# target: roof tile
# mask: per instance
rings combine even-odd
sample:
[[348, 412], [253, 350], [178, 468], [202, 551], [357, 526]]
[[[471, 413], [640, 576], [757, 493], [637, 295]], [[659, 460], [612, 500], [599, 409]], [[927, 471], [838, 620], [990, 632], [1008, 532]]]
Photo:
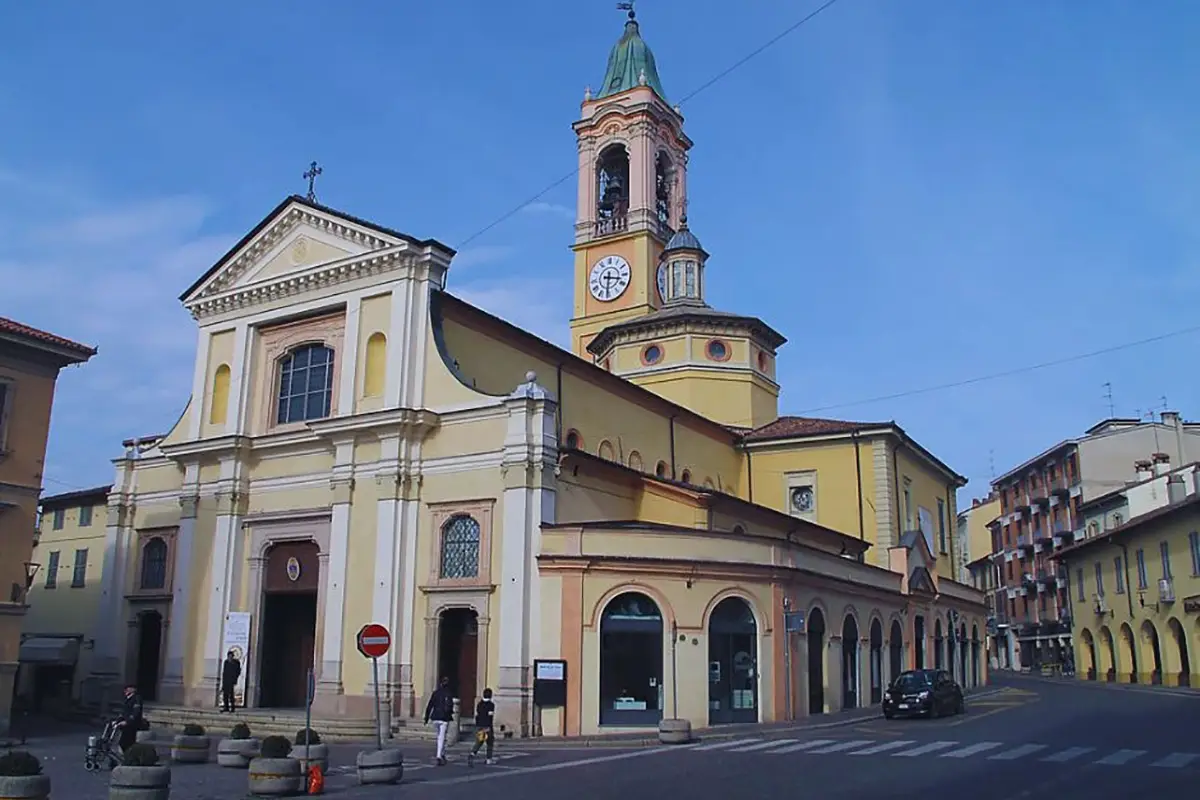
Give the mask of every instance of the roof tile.
[[893, 422], [863, 422], [795, 416], [781, 416], [772, 422], [744, 433], [744, 439], [748, 441], [757, 441], [795, 437], [844, 434], [866, 429], [870, 429], [891, 426]]
[[68, 339], [34, 328], [4, 317], [0, 317], [0, 333], [17, 336], [52, 345], [90, 356], [96, 353], [95, 349]]

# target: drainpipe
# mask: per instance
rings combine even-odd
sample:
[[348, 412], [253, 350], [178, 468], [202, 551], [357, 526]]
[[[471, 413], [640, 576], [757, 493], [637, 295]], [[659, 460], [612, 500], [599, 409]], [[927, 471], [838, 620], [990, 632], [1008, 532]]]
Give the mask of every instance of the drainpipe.
[[556, 411], [556, 437], [561, 448], [562, 444], [563, 431], [562, 429], [563, 423], [562, 407], [563, 377], [563, 365], [561, 361], [557, 364], [556, 373], [557, 388], [556, 395], [557, 406]]
[[675, 439], [675, 423], [676, 415], [673, 414], [669, 420], [669, 437], [670, 457], [671, 479], [676, 481], [676, 462]]
[[860, 441], [858, 431], [853, 431], [852, 435], [855, 451], [857, 486], [858, 520], [860, 539], [865, 541], [865, 526], [863, 508], [863, 498], [862, 475], [860, 452]]
[[[950, 526], [950, 520], [952, 516], [952, 511], [955, 507], [951, 502], [951, 489], [947, 485], [946, 492], [946, 508], [944, 514], [945, 519], [939, 521], [945, 527], [949, 550], [948, 555], [949, 555], [952, 580], [956, 580], [959, 576], [956, 563], [956, 542], [952, 534], [952, 530]], [[953, 515], [956, 522], [957, 517]]]
[[[748, 493], [748, 502], [754, 503], [753, 484], [752, 452], [746, 449], [747, 465]], [[1200, 476], [1200, 470], [1196, 473], [1199, 478]]]

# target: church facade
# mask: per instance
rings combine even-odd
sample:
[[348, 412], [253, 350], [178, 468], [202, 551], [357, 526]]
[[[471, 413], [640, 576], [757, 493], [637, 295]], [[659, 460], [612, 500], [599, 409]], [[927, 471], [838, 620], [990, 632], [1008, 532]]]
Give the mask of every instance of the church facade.
[[[914, 665], [950, 668], [966, 686], [987, 682], [980, 646], [986, 613], [980, 592], [952, 581], [953, 491], [964, 481], [895, 425], [779, 417], [775, 361], [785, 337], [757, 318], [715, 310], [705, 299], [707, 255], [686, 217], [687, 138], [679, 111], [667, 103], [652, 55], [632, 18], [612, 52], [603, 86], [586, 97], [576, 129], [581, 165], [574, 241], [576, 290], [568, 352], [454, 297], [448, 283], [455, 251], [295, 196], [285, 200], [180, 297], [198, 324], [191, 402], [169, 434], [128, 440], [108, 500], [102, 608], [91, 669], [102, 679], [137, 683], [157, 703], [214, 708], [221, 660], [235, 646], [246, 659], [244, 701], [249, 707], [302, 707], [310, 669], [315, 681], [314, 716], [369, 717], [375, 713], [370, 662], [355, 652], [355, 634], [367, 622], [387, 625], [393, 645], [381, 662], [382, 715], [396, 724], [418, 718], [438, 677], [446, 676], [466, 709], [486, 686], [495, 689], [500, 722], [520, 734], [575, 735], [656, 725], [663, 718], [687, 718], [695, 726], [783, 719], [877, 702], [889, 677]], [[560, 708], [534, 708], [532, 693], [536, 660], [562, 661], [567, 701]]]

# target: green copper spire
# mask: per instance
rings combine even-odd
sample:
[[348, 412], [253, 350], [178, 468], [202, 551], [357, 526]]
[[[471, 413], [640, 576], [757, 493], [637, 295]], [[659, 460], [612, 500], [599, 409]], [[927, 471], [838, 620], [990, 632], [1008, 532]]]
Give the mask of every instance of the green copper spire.
[[666, 102], [666, 97], [656, 67], [654, 57], [650, 49], [640, 35], [639, 27], [631, 3], [621, 3], [619, 7], [628, 8], [628, 17], [622, 37], [611, 50], [605, 76], [597, 99], [617, 94], [644, 84], [649, 86]]

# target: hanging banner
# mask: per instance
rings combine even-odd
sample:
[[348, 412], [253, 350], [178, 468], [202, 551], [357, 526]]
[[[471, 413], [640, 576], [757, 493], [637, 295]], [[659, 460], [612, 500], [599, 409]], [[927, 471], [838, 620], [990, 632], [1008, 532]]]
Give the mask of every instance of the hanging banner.
[[[247, 612], [228, 612], [225, 617], [225, 621], [221, 654], [221, 667], [219, 668], [218, 679], [223, 680], [224, 662], [231, 650], [241, 665], [241, 670], [234, 690], [234, 702], [236, 707], [245, 707], [245, 689], [249, 667], [248, 656], [250, 645], [251, 614]], [[218, 691], [218, 705], [220, 705], [220, 691]]]

